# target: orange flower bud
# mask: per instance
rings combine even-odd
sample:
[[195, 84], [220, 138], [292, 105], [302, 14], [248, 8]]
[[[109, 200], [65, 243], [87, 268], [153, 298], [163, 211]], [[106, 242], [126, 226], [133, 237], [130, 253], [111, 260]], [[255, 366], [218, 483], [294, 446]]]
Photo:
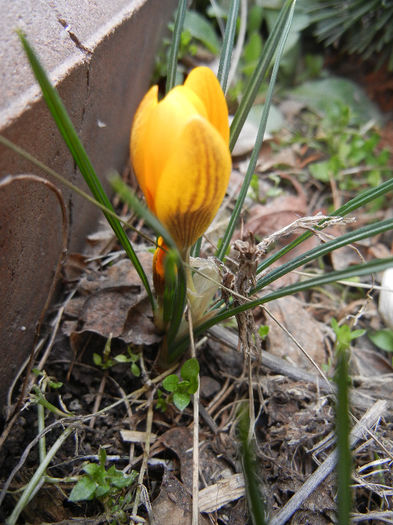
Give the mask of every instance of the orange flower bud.
[[231, 170], [231, 158], [229, 150], [229, 134], [228, 111], [224, 95], [217, 79], [211, 70], [205, 67], [197, 67], [191, 72], [183, 85], [174, 87], [161, 101], [158, 101], [158, 87], [153, 85], [141, 102], [136, 112], [132, 127], [130, 143], [131, 159], [136, 176], [144, 194], [149, 208], [167, 229], [183, 254], [203, 234], [216, 214], [225, 194]]
[[156, 293], [159, 297], [163, 295], [165, 287], [165, 258], [167, 247], [162, 237], [159, 237], [157, 241], [158, 246], [155, 251], [153, 258], [153, 282]]

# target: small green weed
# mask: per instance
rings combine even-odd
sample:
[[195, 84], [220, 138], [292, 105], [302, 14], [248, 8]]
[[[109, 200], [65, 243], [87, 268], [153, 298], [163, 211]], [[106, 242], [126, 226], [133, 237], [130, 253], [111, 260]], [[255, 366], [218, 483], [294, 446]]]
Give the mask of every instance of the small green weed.
[[45, 383], [45, 385], [55, 390], [60, 389], [63, 385], [63, 383], [50, 376], [48, 376], [44, 370], [40, 370], [36, 368], [33, 368], [32, 371], [36, 376], [40, 378], [40, 384]]
[[99, 454], [99, 463], [87, 463], [83, 468], [85, 473], [76, 484], [70, 493], [69, 500], [74, 502], [97, 499], [103, 504], [106, 513], [111, 516], [118, 516], [110, 523], [126, 523], [126, 516], [124, 511], [131, 501], [131, 496], [130, 492], [125, 490], [133, 484], [137, 477], [138, 473], [134, 471], [127, 475], [120, 471], [113, 465], [106, 471], [105, 465], [107, 457], [105, 450], [100, 447]]
[[258, 330], [259, 335], [261, 339], [265, 339], [267, 336], [269, 332], [269, 326], [267, 325], [261, 325]]
[[[180, 84], [182, 76], [185, 72], [185, 68], [181, 63], [182, 59], [197, 56], [200, 47], [203, 50], [213, 54], [217, 54], [220, 47], [220, 42], [214, 28], [213, 22], [196, 11], [188, 10], [185, 17], [183, 29], [181, 33], [178, 55], [179, 60], [177, 77]], [[155, 69], [153, 76], [153, 81], [157, 82], [161, 79], [167, 76], [167, 67], [169, 59], [169, 53], [171, 42], [169, 38], [163, 40], [161, 48], [156, 56]], [[174, 31], [174, 25], [172, 22], [169, 26], [170, 31]]]
[[111, 342], [112, 336], [110, 335], [105, 345], [102, 355], [95, 353], [93, 355], [93, 360], [95, 365], [105, 370], [112, 368], [115, 364], [130, 363], [130, 368], [132, 373], [135, 377], [139, 377], [141, 373], [140, 368], [137, 364], [140, 357], [139, 355], [133, 352], [131, 346], [127, 347], [126, 353], [119, 354], [112, 358], [110, 354], [111, 354]]
[[337, 320], [333, 318], [331, 322], [332, 327], [335, 334], [336, 335], [335, 348], [336, 353], [348, 350], [350, 346], [351, 341], [365, 334], [367, 332], [363, 329], [351, 330], [351, 326], [344, 324], [339, 327]]
[[[336, 358], [340, 352], [347, 352], [350, 347], [351, 341], [365, 334], [366, 330], [362, 329], [358, 329], [352, 331], [350, 326], [346, 324], [339, 325], [336, 319], [332, 318], [331, 325], [335, 334], [336, 338], [334, 346]], [[322, 364], [322, 368], [325, 373], [330, 373], [333, 367], [333, 362], [330, 358], [327, 364]]]
[[313, 129], [314, 137], [309, 144], [323, 155], [325, 159], [314, 163], [309, 166], [309, 172], [316, 179], [327, 184], [334, 178], [340, 190], [345, 191], [358, 191], [368, 187], [375, 187], [384, 181], [384, 171], [388, 169], [389, 153], [387, 149], [378, 150], [378, 145], [380, 141], [380, 136], [374, 129], [368, 126], [360, 127], [352, 124], [351, 109], [343, 104], [334, 104], [329, 109], [324, 117], [315, 121], [315, 116], [310, 118], [316, 122]]
[[106, 370], [110, 368], [115, 364], [114, 360], [110, 357], [111, 352], [111, 348], [112, 334], [110, 334], [105, 344], [105, 346], [102, 355], [101, 355], [97, 353], [93, 353], [93, 360], [95, 365], [101, 368], [103, 369], [101, 370]]
[[127, 354], [120, 354], [115, 356], [114, 360], [118, 363], [130, 363], [130, 368], [132, 373], [135, 377], [139, 377], [141, 373], [140, 367], [136, 364], [139, 360], [140, 356], [137, 354], [132, 352], [131, 346], [127, 347]]
[[158, 388], [156, 392], [157, 396], [156, 403], [156, 408], [162, 412], [166, 412], [166, 411], [168, 407], [168, 402], [167, 398], [163, 392], [159, 389]]
[[[189, 404], [191, 400], [191, 395], [197, 391], [198, 387], [199, 362], [194, 358], [188, 360], [182, 365], [180, 373], [183, 380], [181, 381], [177, 375], [173, 374], [166, 377], [163, 382], [163, 387], [172, 394], [168, 398], [167, 402], [173, 401], [176, 407], [181, 411], [185, 409]], [[158, 400], [160, 407], [163, 406], [162, 395]]]

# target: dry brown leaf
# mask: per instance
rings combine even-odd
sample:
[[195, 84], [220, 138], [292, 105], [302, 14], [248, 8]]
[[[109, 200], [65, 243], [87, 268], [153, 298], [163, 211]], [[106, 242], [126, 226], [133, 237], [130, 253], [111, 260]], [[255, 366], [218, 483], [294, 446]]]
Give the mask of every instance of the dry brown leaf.
[[[178, 456], [180, 463], [180, 477], [190, 494], [192, 493], [192, 481], [193, 453], [192, 449], [193, 445], [193, 440], [192, 433], [188, 428], [182, 427], [174, 427], [163, 434], [160, 440]], [[226, 464], [223, 460], [219, 459], [215, 453], [209, 448], [201, 447], [199, 453], [199, 468], [202, 473], [204, 478], [210, 483], [216, 483], [224, 477], [228, 475], [228, 469]]]
[[[274, 199], [266, 205], [256, 204], [249, 210], [249, 218], [244, 226], [244, 232], [250, 231], [256, 236], [262, 239], [287, 226], [298, 219], [309, 214], [307, 199], [305, 194], [301, 186], [297, 180], [292, 177], [286, 177], [291, 181], [297, 191], [297, 195], [287, 195], [278, 197]], [[311, 236], [287, 254], [280, 258], [271, 268], [272, 269], [315, 247], [319, 242], [316, 236]], [[292, 273], [285, 276], [273, 283], [273, 288], [282, 287], [296, 282], [298, 278], [296, 274]], [[277, 242], [277, 249], [287, 245], [295, 239], [299, 234], [304, 232], [298, 232], [284, 236]]]
[[256, 235], [263, 237], [286, 226], [298, 218], [309, 214], [307, 198], [301, 184], [293, 177], [286, 175], [282, 177], [289, 180], [295, 189], [296, 195], [289, 194], [275, 198], [267, 204], [257, 204], [250, 209], [249, 214], [249, 218], [245, 225], [245, 230], [251, 231]]
[[141, 288], [133, 286], [126, 287], [124, 286], [119, 286], [112, 289], [107, 289], [101, 290], [92, 295], [85, 301], [82, 318], [83, 330], [93, 331], [99, 333], [105, 337], [112, 333], [113, 337], [119, 337], [123, 332], [123, 328], [130, 308], [134, 307], [140, 300], [139, 293]]
[[377, 242], [377, 243], [371, 246], [368, 250], [368, 255], [372, 258], [386, 258], [391, 256], [393, 252], [393, 250], [389, 250], [389, 248], [384, 244]]
[[123, 340], [127, 343], [131, 343], [135, 345], [152, 345], [161, 341], [162, 337], [157, 331], [154, 322], [150, 302], [147, 297], [134, 307], [129, 309], [121, 338]]
[[[378, 378], [385, 382], [386, 379], [386, 389], [393, 391], [393, 368], [391, 362], [383, 356], [380, 350], [376, 350], [368, 339], [364, 337], [357, 341], [355, 345], [351, 349], [351, 363], [354, 374], [367, 378]], [[388, 373], [390, 378], [385, 377]]]
[[[182, 484], [169, 470], [165, 470], [159, 495], [152, 504], [152, 507], [155, 525], [191, 525], [192, 521], [191, 510], [191, 496]], [[203, 516], [199, 515], [199, 525], [209, 525], [209, 520]]]
[[87, 243], [86, 247], [90, 257], [100, 255], [109, 252], [115, 245], [117, 241], [113, 231], [106, 220], [103, 218], [99, 221], [99, 225], [97, 231], [92, 233], [86, 237]]
[[[139, 277], [130, 260], [123, 259], [100, 273], [100, 277], [90, 281], [89, 275], [81, 280], [80, 289], [87, 297], [79, 296], [71, 300], [67, 308], [67, 313], [70, 317], [79, 319], [78, 330], [71, 333], [75, 345], [79, 339], [84, 340], [84, 335], [88, 332], [95, 333], [107, 339], [111, 333], [113, 338], [119, 338], [127, 344], [142, 345], [140, 344], [151, 345], [160, 341], [161, 337], [156, 331], [149, 302], [145, 291], [141, 286]], [[152, 253], [140, 254], [141, 263], [147, 268], [151, 268]]]
[[146, 298], [137, 294], [133, 287], [119, 287], [112, 290], [103, 290], [93, 295], [87, 299], [84, 305], [82, 317], [80, 321], [82, 325], [75, 335], [83, 335], [87, 332], [93, 332], [107, 339], [112, 333], [112, 337], [121, 339], [124, 343], [128, 344], [141, 345], [141, 344], [150, 345], [157, 343], [161, 340], [161, 336], [156, 331], [152, 316], [150, 304]]
[[[321, 325], [306, 309], [303, 303], [299, 299], [289, 296], [269, 303], [267, 308], [275, 317], [291, 334], [318, 365], [325, 363], [325, 356], [324, 337]], [[269, 352], [309, 370], [315, 370], [310, 362], [296, 345], [273, 319], [267, 316], [266, 323], [269, 327], [269, 331], [267, 339], [268, 347]]]
[[[81, 280], [78, 289], [81, 293], [92, 293], [107, 288], [112, 288], [120, 286], [137, 286], [141, 288], [142, 284], [137, 272], [131, 261], [126, 258], [118, 261], [93, 277], [92, 275], [86, 275]], [[152, 263], [153, 255], [149, 252], [138, 253], [138, 257], [150, 282], [152, 281]]]
[[360, 254], [353, 246], [345, 246], [341, 248], [332, 252], [331, 252], [330, 256], [333, 268], [338, 271], [347, 268], [352, 265], [359, 264], [363, 261]]
[[75, 281], [81, 277], [86, 271], [88, 266], [86, 262], [87, 256], [77, 253], [69, 253], [63, 267], [63, 274], [66, 282], [70, 282]]
[[281, 166], [285, 166], [294, 168], [297, 167], [298, 161], [296, 153], [294, 147], [287, 147], [289, 148], [284, 148], [277, 151], [270, 150], [269, 152], [263, 152], [263, 153], [258, 160], [256, 168], [256, 172], [265, 172], [269, 170], [274, 167]]

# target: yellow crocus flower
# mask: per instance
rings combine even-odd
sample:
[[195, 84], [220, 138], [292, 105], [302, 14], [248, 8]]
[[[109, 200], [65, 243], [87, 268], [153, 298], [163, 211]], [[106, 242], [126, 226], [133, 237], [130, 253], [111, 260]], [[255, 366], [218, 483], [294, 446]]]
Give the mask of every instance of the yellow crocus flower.
[[174, 87], [162, 100], [158, 102], [158, 86], [153, 86], [142, 100], [136, 112], [132, 126], [130, 144], [131, 160], [137, 178], [150, 209], [168, 230], [183, 255], [205, 231], [216, 214], [225, 194], [231, 170], [231, 158], [229, 150], [229, 135], [228, 112], [224, 94], [214, 73], [208, 67], [197, 67], [191, 71], [183, 85]]

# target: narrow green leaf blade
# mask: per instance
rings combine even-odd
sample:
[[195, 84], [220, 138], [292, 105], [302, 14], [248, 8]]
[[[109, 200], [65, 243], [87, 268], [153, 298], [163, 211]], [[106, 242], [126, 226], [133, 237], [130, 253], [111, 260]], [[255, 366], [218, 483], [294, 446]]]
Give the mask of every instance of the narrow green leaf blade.
[[[64, 140], [92, 193], [96, 200], [110, 210], [113, 211], [111, 203], [104, 190], [96, 174], [89, 158], [80, 140], [64, 106], [56, 90], [52, 85], [45, 71], [33, 49], [21, 31], [18, 34], [34, 74], [41, 88], [46, 103]], [[104, 211], [105, 216], [131, 261], [135, 267], [148, 294], [153, 308], [154, 308], [154, 300], [147, 277], [139, 260], [126, 234], [118, 220]]]
[[232, 0], [231, 3], [229, 12], [222, 46], [217, 77], [221, 85], [223, 91], [225, 92], [227, 88], [227, 82], [231, 64], [231, 60], [236, 30], [236, 25], [238, 13], [239, 12], [240, 0]]
[[254, 102], [260, 86], [265, 77], [283, 34], [284, 28], [290, 16], [296, 0], [287, 0], [282, 8], [275, 24], [267, 40], [264, 51], [246, 88], [239, 106], [237, 110], [231, 125], [230, 150], [232, 151], [235, 145], [244, 123], [251, 108]]
[[179, 0], [178, 8], [177, 9], [174, 28], [171, 43], [169, 54], [168, 63], [167, 77], [166, 84], [166, 94], [175, 86], [176, 78], [177, 60], [181, 37], [182, 32], [187, 8], [187, 0]]
[[337, 515], [338, 523], [343, 524], [351, 524], [350, 516], [352, 505], [351, 485], [352, 473], [352, 460], [350, 442], [350, 417], [349, 394], [349, 388], [348, 384], [349, 378], [349, 367], [348, 363], [349, 357], [349, 353], [347, 348], [343, 348], [337, 351], [337, 363], [335, 379], [337, 386], [337, 393], [335, 421], [335, 431], [337, 443], [337, 448], [338, 460], [336, 465], [337, 487]]
[[261, 487], [258, 482], [258, 473], [255, 449], [255, 440], [249, 441], [250, 421], [247, 403], [243, 402], [239, 409], [238, 416], [237, 432], [239, 437], [241, 458], [242, 462], [242, 467], [246, 484], [246, 489], [247, 501], [251, 518], [254, 525], [266, 525], [265, 507], [261, 490]]
[[295, 2], [292, 0], [292, 6], [288, 13], [288, 15], [285, 19], [285, 25], [279, 41], [275, 60], [267, 94], [257, 135], [256, 140], [251, 156], [245, 178], [233, 211], [230, 218], [228, 225], [222, 239], [221, 245], [216, 255], [220, 260], [223, 260], [227, 252], [236, 224], [241, 212], [256, 165], [264, 137], [265, 130], [271, 104], [272, 97], [280, 62], [285, 46], [290, 29], [294, 12]]

